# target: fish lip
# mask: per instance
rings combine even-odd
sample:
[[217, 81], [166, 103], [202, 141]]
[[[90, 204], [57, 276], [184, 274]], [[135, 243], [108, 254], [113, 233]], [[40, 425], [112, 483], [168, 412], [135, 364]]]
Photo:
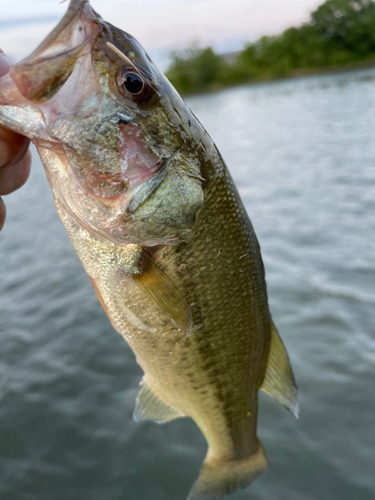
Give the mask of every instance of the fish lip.
[[80, 21], [83, 16], [83, 22], [99, 24], [102, 19], [94, 10], [89, 3], [89, 0], [71, 0], [69, 7], [62, 19], [36, 49], [28, 56], [16, 65], [32, 64], [37, 61], [54, 57], [58, 55], [63, 55], [86, 44], [89, 40], [93, 40], [97, 34], [98, 28], [94, 29], [92, 34], [81, 43], [78, 43], [64, 50], [59, 51], [53, 48], [56, 44], [63, 46], [66, 42], [64, 35], [73, 36], [69, 29], [73, 22], [73, 27]]
[[66, 14], [52, 31], [30, 55], [10, 68], [10, 75], [23, 97], [32, 102], [41, 104], [53, 97], [70, 76], [78, 59], [90, 51], [98, 31], [98, 16], [93, 10], [87, 0], [72, 0]]

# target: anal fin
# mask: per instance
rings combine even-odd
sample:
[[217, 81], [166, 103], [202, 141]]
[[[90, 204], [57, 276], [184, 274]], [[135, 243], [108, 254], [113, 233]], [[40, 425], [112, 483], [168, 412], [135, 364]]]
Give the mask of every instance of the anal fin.
[[272, 321], [272, 329], [271, 344], [266, 373], [260, 389], [289, 410], [298, 418], [299, 410], [299, 405], [297, 401], [297, 388], [287, 352], [278, 332]]
[[133, 413], [133, 417], [136, 422], [147, 420], [152, 420], [158, 423], [164, 423], [179, 417], [183, 417], [184, 415], [166, 402], [161, 398], [149, 384], [147, 380], [143, 379], [142, 383], [142, 387], [137, 397], [135, 409]]

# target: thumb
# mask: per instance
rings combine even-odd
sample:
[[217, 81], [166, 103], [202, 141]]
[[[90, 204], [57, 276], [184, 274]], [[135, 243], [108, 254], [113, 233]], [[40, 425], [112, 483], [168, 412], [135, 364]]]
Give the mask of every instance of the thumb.
[[[30, 141], [21, 135], [9, 131], [0, 126], [0, 169], [6, 166], [17, 164], [26, 154]], [[8, 73], [10, 68], [15, 64], [0, 48], [0, 79]]]

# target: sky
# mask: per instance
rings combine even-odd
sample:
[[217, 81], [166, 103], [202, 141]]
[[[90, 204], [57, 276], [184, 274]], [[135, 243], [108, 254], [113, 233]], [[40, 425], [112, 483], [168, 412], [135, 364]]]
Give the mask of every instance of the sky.
[[[277, 34], [290, 26], [301, 24], [309, 19], [309, 13], [325, 0], [91, 0], [92, 6], [105, 20], [134, 35], [160, 66], [164, 69], [168, 62], [168, 54], [170, 50], [184, 48], [192, 44], [211, 45], [219, 52], [229, 52], [241, 49], [245, 41], [253, 41], [263, 35]], [[60, 19], [66, 10], [68, 3], [60, 4], [58, 0], [0, 0], [0, 48], [16, 60], [23, 58], [38, 45]]]

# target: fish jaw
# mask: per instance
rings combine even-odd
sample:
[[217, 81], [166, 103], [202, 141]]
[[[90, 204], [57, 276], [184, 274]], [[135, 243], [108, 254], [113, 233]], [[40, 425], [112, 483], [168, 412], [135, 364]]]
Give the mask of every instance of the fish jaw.
[[[98, 27], [97, 22], [98, 16], [86, 0], [72, 0], [66, 14], [56, 27], [31, 55], [10, 67], [8, 73], [0, 79], [0, 112], [3, 125], [16, 131], [28, 137], [35, 142], [53, 142], [46, 130], [51, 117], [46, 111], [54, 105], [45, 108], [37, 106], [57, 93], [73, 70], [78, 58], [89, 50], [89, 43], [96, 34]], [[74, 94], [70, 93], [70, 101]]]
[[[180, 114], [175, 112], [182, 102], [163, 75], [159, 72], [137, 41], [130, 35], [103, 21], [86, 1], [73, 1], [61, 22], [31, 55], [11, 68], [7, 76], [0, 80], [0, 122], [33, 140], [39, 151], [56, 197], [82, 225], [120, 245], [131, 243], [152, 246], [160, 244], [173, 245], [191, 240], [199, 213], [203, 205], [203, 191], [199, 160], [195, 153], [196, 146], [186, 142], [187, 133], [183, 129], [180, 116], [186, 116], [186, 122], [197, 122], [188, 110]], [[119, 75], [127, 71], [141, 75], [151, 100], [134, 100], [119, 89]]]
[[61, 87], [71, 74], [78, 58], [91, 49], [91, 41], [98, 31], [97, 15], [86, 0], [78, 2], [72, 1], [66, 14], [57, 26], [31, 55], [10, 69], [10, 74], [19, 91], [27, 100], [38, 103], [50, 99]]

